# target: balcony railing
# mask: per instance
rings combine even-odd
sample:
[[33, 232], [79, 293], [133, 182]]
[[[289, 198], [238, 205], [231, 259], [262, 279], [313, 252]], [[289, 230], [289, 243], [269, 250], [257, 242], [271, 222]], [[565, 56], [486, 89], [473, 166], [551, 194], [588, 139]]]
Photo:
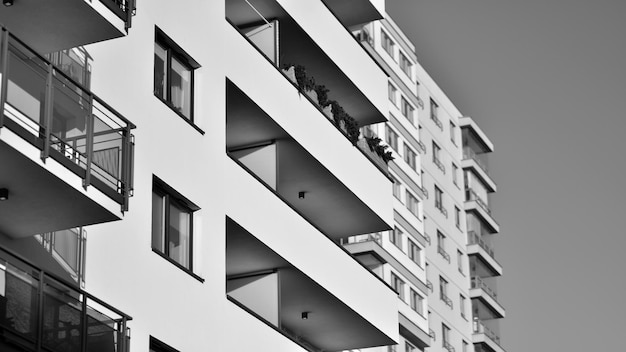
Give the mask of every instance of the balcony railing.
[[426, 151], [426, 147], [423, 142], [419, 141], [417, 141], [417, 147], [419, 152], [423, 154], [426, 154], [427, 150]]
[[479, 277], [472, 277], [471, 280], [471, 287], [472, 289], [476, 289], [480, 288], [496, 301], [497, 301], [497, 293], [484, 281]]
[[446, 252], [444, 248], [440, 246], [438, 246], [437, 249], [438, 254], [440, 254], [449, 264], [450, 262], [450, 255]]
[[349, 237], [345, 242], [343, 238], [339, 241], [341, 245], [348, 244], [356, 243], [371, 242], [375, 242], [382, 246], [382, 237], [381, 233], [373, 233], [369, 234], [359, 235]]
[[124, 211], [128, 210], [128, 202], [133, 190], [133, 162], [134, 138], [130, 130], [136, 127], [107, 104], [44, 57], [35, 52], [4, 28], [0, 32], [0, 72], [1, 76], [0, 103], [0, 128], [6, 126], [41, 151], [42, 161], [51, 157], [82, 178], [84, 188], [92, 185], [119, 203]]
[[433, 341], [436, 341], [436, 333], [431, 329], [429, 329], [429, 335]]
[[122, 20], [125, 22], [125, 29], [128, 30], [131, 26], [132, 22], [131, 19], [134, 15], [136, 11], [136, 0], [100, 0], [101, 4], [102, 3], [113, 12]]
[[467, 188], [465, 189], [466, 193], [466, 201], [474, 201], [486, 212], [490, 215], [491, 215], [491, 211], [488, 206], [486, 202], [472, 189], [471, 188]]
[[429, 235], [425, 233], [423, 234], [425, 235], [423, 235], [425, 239], [427, 244], [430, 245], [431, 243], [431, 239]]
[[480, 157], [473, 149], [466, 145], [463, 149], [463, 158], [464, 160], [468, 160], [470, 159], [474, 160], [485, 173], [488, 174], [488, 166], [487, 162]]
[[446, 208], [444, 208], [442, 204], [436, 204], [435, 206], [444, 216], [446, 218], [448, 217], [448, 213]]
[[450, 352], [455, 352], [455, 349], [449, 342], [445, 341], [443, 343], [443, 348]]
[[428, 290], [432, 293], [434, 291], [432, 282], [428, 280], [427, 281], [426, 285]]
[[493, 249], [483, 240], [481, 236], [474, 231], [468, 231], [469, 243], [472, 244], [477, 244], [487, 252], [491, 257], [495, 259], [495, 253]]
[[453, 303], [451, 299], [443, 292], [440, 292], [440, 299], [448, 306], [452, 309], [453, 309]]
[[431, 114], [431, 119], [436, 125], [440, 130], [443, 130], [443, 125], [441, 121], [438, 118], [436, 114]]
[[80, 289], [73, 284], [68, 283], [31, 265], [21, 258], [0, 249], [0, 275], [4, 279], [3, 290], [0, 295], [0, 348], [12, 346], [20, 350], [78, 352], [98, 351], [129, 352], [129, 330], [126, 323], [132, 318]]
[[500, 338], [497, 333], [485, 326], [483, 322], [476, 318], [474, 318], [473, 325], [473, 330], [474, 334], [484, 334], [498, 345], [500, 346]]
[[433, 162], [445, 175], [446, 171], [445, 166], [443, 164], [439, 159], [440, 158], [433, 158]]

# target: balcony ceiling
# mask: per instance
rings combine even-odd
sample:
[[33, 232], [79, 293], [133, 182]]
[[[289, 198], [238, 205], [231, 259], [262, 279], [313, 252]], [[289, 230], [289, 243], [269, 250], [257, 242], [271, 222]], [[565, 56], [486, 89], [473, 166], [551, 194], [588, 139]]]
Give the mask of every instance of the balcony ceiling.
[[[388, 230], [386, 223], [319, 162], [297, 143], [254, 103], [230, 82], [227, 91], [227, 132], [226, 141], [228, 150], [274, 140], [278, 140], [278, 193], [296, 210], [328, 236], [336, 239], [357, 234]], [[298, 197], [300, 191], [306, 192], [304, 200]], [[324, 118], [320, 112], [320, 118]]]
[[[329, 351], [335, 351], [393, 344], [392, 340], [359, 315], [340, 300], [293, 266], [232, 220], [227, 219], [227, 235], [226, 272], [227, 276], [261, 272], [278, 269], [280, 277], [280, 314], [281, 324], [295, 334], [322, 350]], [[310, 312], [309, 319], [305, 320], [301, 319], [301, 312]]]
[[[43, 54], [87, 44], [119, 37], [125, 35], [84, 0], [55, 0], [51, 1], [33, 0], [15, 0], [11, 7], [0, 6], [0, 23], [15, 35], [37, 51]], [[110, 15], [116, 19], [115, 15], [111, 11]]]
[[5, 201], [0, 201], [0, 232], [12, 238], [21, 238], [41, 233], [65, 229], [85, 225], [116, 220], [120, 219], [100, 205], [21, 153], [12, 147], [0, 140], [0, 159], [2, 163], [0, 169], [0, 188], [9, 188], [9, 199]]
[[[285, 64], [303, 65], [307, 71], [307, 75], [315, 78], [316, 83], [326, 86], [330, 91], [328, 95], [330, 100], [337, 100], [347, 113], [357, 120], [361, 126], [387, 121], [385, 115], [375, 107], [372, 103], [361, 91], [288, 14], [280, 5], [273, 0], [258, 0], [253, 3], [256, 9], [268, 20], [278, 19], [279, 25], [280, 68]], [[263, 19], [242, 0], [228, 0], [226, 4], [226, 17], [238, 27], [242, 28], [263, 23]], [[349, 35], [346, 31], [345, 35]]]
[[344, 26], [349, 28], [354, 26], [381, 19], [384, 17], [373, 4], [370, 0], [324, 0], [323, 2], [327, 5]]

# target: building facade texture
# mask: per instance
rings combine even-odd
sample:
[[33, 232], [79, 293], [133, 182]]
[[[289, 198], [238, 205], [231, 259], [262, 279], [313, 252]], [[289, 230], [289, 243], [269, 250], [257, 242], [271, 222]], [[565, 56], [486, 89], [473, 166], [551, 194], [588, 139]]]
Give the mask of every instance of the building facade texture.
[[463, 117], [418, 64], [414, 47], [392, 20], [385, 20], [384, 0], [286, 0], [164, 1], [136, 2], [132, 0], [57, 1], [54, 6], [31, 0], [6, 0], [0, 8], [0, 322], [0, 351], [228, 351], [455, 350], [500, 351], [497, 320], [505, 315], [496, 295], [494, 279], [503, 272], [493, 255], [491, 236], [500, 231], [489, 209], [488, 194], [497, 190], [487, 171], [485, 155], [494, 147], [471, 118]]

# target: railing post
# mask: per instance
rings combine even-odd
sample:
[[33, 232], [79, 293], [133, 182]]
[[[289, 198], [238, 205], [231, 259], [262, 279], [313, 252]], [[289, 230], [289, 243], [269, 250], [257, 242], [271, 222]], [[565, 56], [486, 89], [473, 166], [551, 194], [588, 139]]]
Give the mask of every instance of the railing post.
[[53, 84], [53, 73], [54, 69], [52, 64], [48, 63], [47, 66], [48, 72], [46, 82], [45, 94], [44, 103], [43, 123], [44, 129], [44, 141], [43, 149], [41, 153], [41, 158], [44, 163], [48, 157], [51, 143], [50, 139], [53, 122], [53, 97], [54, 93]]
[[35, 350], [38, 352], [42, 351], [43, 329], [44, 305], [44, 291], [45, 287], [44, 278], [44, 271], [39, 271], [39, 283], [38, 292], [37, 323], [37, 330], [36, 334]]
[[133, 174], [134, 142], [132, 139], [131, 128], [128, 124], [122, 132], [123, 134], [122, 168], [121, 179], [121, 190], [124, 200], [122, 206], [122, 211], [128, 211], [129, 207], [129, 199], [132, 194], [133, 186]]
[[4, 109], [7, 97], [8, 79], [8, 40], [9, 40], [8, 31], [2, 27], [0, 35], [0, 73], [1, 77], [0, 88], [0, 131], [3, 126], [4, 120]]
[[88, 108], [89, 110], [86, 123], [86, 156], [85, 177], [83, 180], [83, 186], [86, 190], [91, 183], [91, 173], [93, 154], [94, 123], [93, 108], [93, 94], [90, 92], [89, 97]]
[[80, 351], [83, 352], [87, 352], [87, 338], [88, 328], [87, 305], [87, 295], [83, 294], [83, 298], [81, 306], [81, 345], [80, 343], [81, 348]]
[[135, 10], [135, 0], [127, 0], [126, 5], [126, 14], [127, 16], [125, 24], [125, 29], [128, 34], [128, 29], [131, 28], [132, 22], [132, 17]]

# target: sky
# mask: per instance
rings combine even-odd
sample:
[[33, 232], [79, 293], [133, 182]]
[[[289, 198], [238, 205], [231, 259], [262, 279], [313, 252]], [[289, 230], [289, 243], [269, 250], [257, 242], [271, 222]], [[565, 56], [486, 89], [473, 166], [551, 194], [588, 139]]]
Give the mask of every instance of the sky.
[[498, 295], [508, 314], [501, 324], [502, 345], [508, 352], [539, 351], [624, 351], [624, 332], [626, 328], [626, 220], [626, 158], [626, 21], [626, 0], [387, 0], [387, 11], [416, 46], [419, 61], [465, 116], [471, 116], [496, 145], [490, 160], [490, 173], [498, 185], [498, 191], [491, 199], [490, 205], [501, 228], [495, 244], [496, 257], [505, 271], [498, 283]]

